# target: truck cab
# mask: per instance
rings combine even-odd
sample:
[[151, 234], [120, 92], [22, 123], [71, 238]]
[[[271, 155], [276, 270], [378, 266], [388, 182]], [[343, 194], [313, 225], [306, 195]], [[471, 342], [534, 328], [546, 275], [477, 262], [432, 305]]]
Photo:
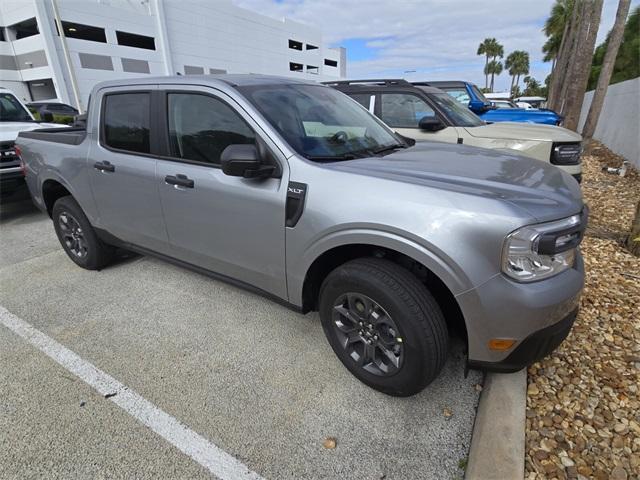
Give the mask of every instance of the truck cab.
[[416, 85], [432, 86], [440, 89], [446, 92], [459, 102], [465, 105], [482, 119], [488, 122], [520, 122], [535, 123], [551, 125], [561, 125], [563, 118], [554, 111], [546, 109], [541, 109], [537, 110], [520, 108], [508, 109], [495, 109], [491, 103], [474, 83], [463, 81], [427, 81], [425, 82], [412, 82]]

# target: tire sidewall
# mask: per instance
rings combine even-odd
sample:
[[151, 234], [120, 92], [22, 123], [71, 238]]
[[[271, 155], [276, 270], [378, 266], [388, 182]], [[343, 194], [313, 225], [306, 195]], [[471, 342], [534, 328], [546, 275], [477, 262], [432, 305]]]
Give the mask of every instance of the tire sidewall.
[[[61, 245], [71, 260], [79, 266], [86, 269], [94, 269], [98, 268], [100, 261], [100, 251], [101, 245], [93, 228], [80, 207], [74, 199], [70, 197], [64, 197], [57, 200], [52, 210], [52, 219], [54, 224], [54, 228]], [[83, 257], [78, 257], [71, 252], [65, 243], [63, 237], [59, 222], [59, 216], [65, 212], [73, 217], [78, 223], [82, 229], [83, 235], [87, 245], [87, 255]]]
[[[423, 388], [429, 381], [429, 362], [437, 363], [437, 358], [431, 358], [434, 352], [432, 347], [407, 305], [401, 298], [393, 293], [384, 282], [374, 276], [350, 269], [340, 267], [331, 273], [321, 288], [319, 308], [322, 326], [329, 343], [340, 360], [351, 373], [364, 383], [378, 390], [400, 396], [412, 395]], [[333, 306], [339, 297], [348, 292], [359, 293], [367, 296], [380, 305], [391, 317], [395, 323], [403, 340], [403, 363], [396, 373], [386, 376], [379, 376], [368, 372], [357, 365], [340, 344], [333, 323]]]

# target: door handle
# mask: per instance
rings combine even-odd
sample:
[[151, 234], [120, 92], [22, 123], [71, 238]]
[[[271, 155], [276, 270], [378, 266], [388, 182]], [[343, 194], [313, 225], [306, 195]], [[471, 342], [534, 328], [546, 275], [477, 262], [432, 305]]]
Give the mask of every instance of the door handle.
[[114, 172], [115, 170], [115, 166], [108, 161], [104, 161], [102, 162], [98, 162], [94, 163], [94, 168], [103, 172]]
[[165, 183], [179, 187], [194, 188], [194, 181], [183, 174], [176, 174], [175, 176], [171, 175], [167, 175], [165, 178]]

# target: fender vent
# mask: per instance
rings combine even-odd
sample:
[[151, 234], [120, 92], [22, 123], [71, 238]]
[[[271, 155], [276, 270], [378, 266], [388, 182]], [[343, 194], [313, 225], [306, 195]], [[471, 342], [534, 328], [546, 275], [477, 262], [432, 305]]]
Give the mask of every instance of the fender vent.
[[307, 184], [295, 182], [289, 182], [288, 187], [286, 205], [286, 226], [290, 228], [295, 227], [303, 213], [307, 187]]

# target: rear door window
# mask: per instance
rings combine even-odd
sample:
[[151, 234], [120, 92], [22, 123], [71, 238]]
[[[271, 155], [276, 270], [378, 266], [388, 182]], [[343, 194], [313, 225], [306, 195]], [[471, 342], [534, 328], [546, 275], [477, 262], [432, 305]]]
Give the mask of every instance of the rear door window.
[[105, 96], [103, 119], [103, 142], [108, 147], [120, 150], [142, 153], [150, 153], [150, 92], [137, 92], [135, 93], [125, 93], [109, 94]]
[[365, 109], [370, 110], [371, 98], [372, 100], [373, 95], [366, 93], [352, 93], [354, 94], [349, 94], [350, 97], [355, 100], [362, 105]]
[[418, 128], [420, 120], [425, 117], [433, 117], [436, 115], [434, 111], [426, 102], [415, 95], [399, 93], [388, 93], [382, 94], [381, 105], [381, 118], [388, 126], [399, 128]]

